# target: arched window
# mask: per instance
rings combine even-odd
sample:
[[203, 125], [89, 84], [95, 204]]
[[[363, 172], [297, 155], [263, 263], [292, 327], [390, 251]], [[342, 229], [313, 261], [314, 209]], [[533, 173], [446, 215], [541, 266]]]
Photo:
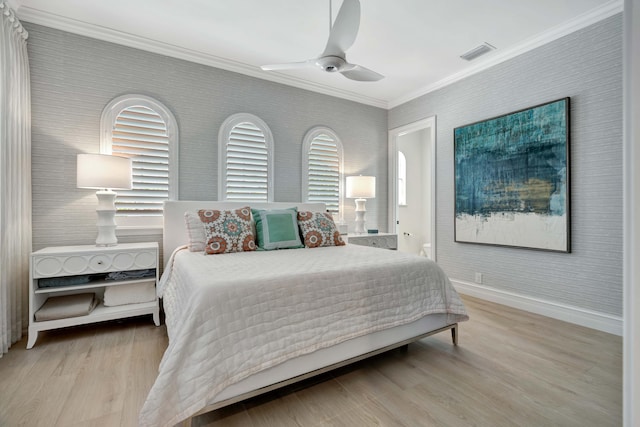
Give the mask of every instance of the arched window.
[[238, 113], [227, 118], [221, 127], [219, 135], [219, 196], [222, 200], [253, 201], [267, 202], [273, 200], [273, 179], [272, 168], [273, 138], [270, 130], [266, 123], [256, 116], [245, 113]]
[[302, 163], [303, 167], [302, 180], [303, 199], [308, 202], [320, 202], [325, 203], [327, 210], [338, 217], [334, 219], [341, 219], [342, 200], [343, 150], [342, 144], [335, 132], [328, 128], [319, 126], [309, 130], [303, 140]]
[[407, 206], [407, 171], [406, 158], [403, 152], [398, 151], [398, 206]]
[[[132, 158], [132, 190], [118, 190], [116, 205], [119, 225], [160, 225], [164, 200], [177, 199], [178, 185], [178, 128], [175, 118], [166, 106], [154, 99], [143, 95], [124, 95], [113, 100], [104, 108], [101, 119], [101, 153]], [[149, 222], [150, 217], [158, 217], [155, 221]]]

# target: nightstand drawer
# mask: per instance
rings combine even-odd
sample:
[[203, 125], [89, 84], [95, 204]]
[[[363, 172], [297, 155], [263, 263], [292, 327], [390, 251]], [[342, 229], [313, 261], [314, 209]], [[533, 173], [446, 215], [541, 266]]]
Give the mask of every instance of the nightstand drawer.
[[41, 255], [33, 257], [33, 278], [53, 277], [121, 271], [154, 268], [156, 267], [156, 252], [149, 250], [139, 250], [137, 251], [125, 251], [110, 253], [79, 255]]

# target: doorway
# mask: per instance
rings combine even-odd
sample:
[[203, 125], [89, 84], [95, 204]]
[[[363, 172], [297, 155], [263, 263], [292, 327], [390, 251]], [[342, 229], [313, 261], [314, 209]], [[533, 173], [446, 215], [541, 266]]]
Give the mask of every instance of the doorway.
[[425, 255], [434, 261], [436, 256], [435, 213], [435, 116], [389, 131], [389, 153], [390, 199], [389, 216], [390, 220], [389, 231], [398, 234], [398, 250], [405, 252]]

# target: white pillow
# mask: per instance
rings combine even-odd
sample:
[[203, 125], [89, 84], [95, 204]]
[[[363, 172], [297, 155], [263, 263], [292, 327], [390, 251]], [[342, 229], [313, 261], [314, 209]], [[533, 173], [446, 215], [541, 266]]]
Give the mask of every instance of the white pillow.
[[190, 252], [204, 252], [207, 240], [204, 225], [196, 212], [185, 212], [185, 221], [189, 237], [188, 248]]

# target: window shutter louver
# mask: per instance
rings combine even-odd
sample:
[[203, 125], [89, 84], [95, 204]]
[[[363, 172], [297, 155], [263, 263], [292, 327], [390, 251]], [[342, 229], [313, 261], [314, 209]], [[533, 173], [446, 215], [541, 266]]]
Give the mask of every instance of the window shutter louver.
[[150, 108], [142, 106], [134, 106], [123, 109], [117, 116], [113, 127], [111, 148], [112, 154], [132, 158], [132, 190], [119, 190], [116, 199], [116, 207], [118, 215], [145, 215], [162, 216], [163, 201], [169, 199], [169, 138], [166, 124], [160, 115]]
[[268, 201], [268, 164], [269, 160], [267, 143], [263, 131], [253, 123], [247, 122], [242, 122], [233, 127], [229, 134], [226, 149], [226, 200], [251, 201]]
[[317, 136], [312, 140], [308, 154], [308, 202], [324, 202], [328, 211], [334, 214], [339, 214], [340, 187], [340, 160], [337, 145], [334, 139], [327, 135], [322, 134]]

